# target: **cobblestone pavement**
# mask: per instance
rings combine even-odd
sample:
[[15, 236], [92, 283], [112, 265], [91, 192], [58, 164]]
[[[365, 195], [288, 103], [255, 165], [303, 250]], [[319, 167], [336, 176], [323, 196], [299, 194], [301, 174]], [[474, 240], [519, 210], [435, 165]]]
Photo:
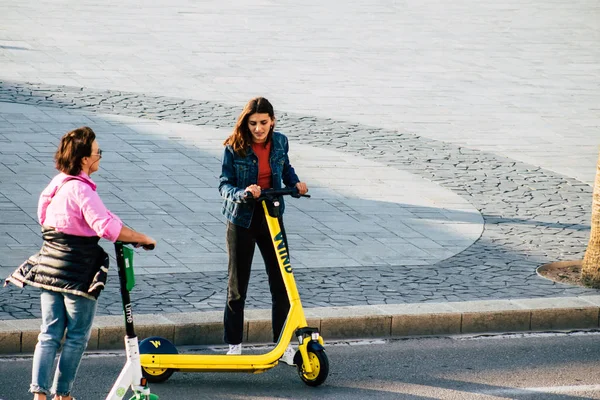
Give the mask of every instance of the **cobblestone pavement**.
[[[304, 270], [297, 278], [305, 306], [385, 304], [567, 296], [598, 293], [597, 291], [554, 284], [537, 276], [534, 268], [550, 261], [580, 258], [585, 250], [589, 230], [591, 187], [574, 179], [504, 157], [414, 135], [375, 127], [299, 114], [279, 112], [279, 129], [288, 134], [293, 142], [350, 153], [430, 180], [464, 198], [479, 210], [485, 221], [485, 229], [479, 240], [461, 253], [432, 265], [398, 265], [392, 266], [319, 268]], [[0, 83], [0, 101], [160, 120], [195, 125], [230, 128], [239, 109], [221, 103], [73, 87], [5, 82]], [[225, 274], [220, 272], [141, 275], [134, 296], [138, 312], [209, 310], [221, 310], [224, 303]], [[34, 291], [0, 290], [1, 319], [38, 317]], [[268, 308], [269, 297], [264, 273], [257, 271], [253, 274], [248, 305], [252, 308]], [[101, 299], [100, 314], [121, 314], [116, 287], [112, 285]]]

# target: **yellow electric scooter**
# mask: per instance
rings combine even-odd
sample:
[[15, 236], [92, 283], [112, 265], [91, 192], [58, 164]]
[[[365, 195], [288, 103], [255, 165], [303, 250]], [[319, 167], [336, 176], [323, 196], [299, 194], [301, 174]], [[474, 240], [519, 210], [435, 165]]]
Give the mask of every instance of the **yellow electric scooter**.
[[263, 189], [261, 195], [256, 201], [262, 202], [269, 229], [290, 303], [290, 308], [282, 332], [274, 349], [265, 354], [255, 355], [207, 355], [179, 354], [174, 344], [162, 337], [149, 337], [140, 342], [140, 358], [143, 376], [150, 382], [156, 383], [166, 381], [175, 371], [188, 372], [244, 372], [261, 373], [276, 366], [294, 333], [299, 343], [294, 359], [299, 375], [303, 382], [310, 386], [318, 386], [326, 380], [329, 370], [329, 363], [323, 346], [324, 342], [317, 328], [308, 327], [289, 259], [286, 241], [278, 220], [280, 203], [280, 196], [289, 195], [296, 198], [311, 196], [299, 194], [296, 188], [285, 189]]

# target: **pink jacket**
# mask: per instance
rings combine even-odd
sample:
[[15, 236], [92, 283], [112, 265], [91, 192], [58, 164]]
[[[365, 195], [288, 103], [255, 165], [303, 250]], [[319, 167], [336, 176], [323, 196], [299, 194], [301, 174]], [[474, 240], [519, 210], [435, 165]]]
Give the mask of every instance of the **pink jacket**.
[[[117, 240], [123, 226], [122, 221], [105, 207], [96, 190], [96, 185], [86, 173], [82, 172], [76, 177], [62, 173], [54, 177], [50, 183], [41, 193], [38, 205], [38, 219], [41, 225], [53, 227], [58, 231], [68, 234], [87, 237], [98, 236], [114, 242]], [[68, 179], [72, 179], [61, 186], [63, 182]]]

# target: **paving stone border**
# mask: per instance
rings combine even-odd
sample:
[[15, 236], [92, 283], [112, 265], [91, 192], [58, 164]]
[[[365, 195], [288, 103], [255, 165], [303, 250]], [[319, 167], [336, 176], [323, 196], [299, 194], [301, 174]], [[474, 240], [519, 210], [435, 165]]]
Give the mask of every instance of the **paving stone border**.
[[[393, 304], [387, 305], [310, 308], [305, 311], [308, 325], [319, 328], [326, 342], [332, 340], [421, 336], [473, 335], [482, 334], [529, 332], [553, 332], [598, 329], [600, 296], [582, 296], [576, 297], [431, 303], [421, 304]], [[202, 312], [146, 314], [135, 314], [136, 333], [141, 339], [160, 335], [177, 345], [222, 345], [222, 312]], [[0, 321], [0, 354], [33, 353], [37, 340], [41, 318], [13, 321]], [[123, 349], [125, 330], [122, 316], [96, 316], [87, 350], [98, 350]], [[268, 343], [272, 340], [270, 328], [271, 312], [265, 309], [261, 310], [253, 309], [246, 313], [244, 343]]]
[[[295, 142], [354, 154], [428, 179], [466, 199], [480, 211], [485, 221], [485, 229], [480, 239], [463, 252], [431, 266], [403, 266], [363, 268], [339, 268], [306, 270], [296, 276], [305, 307], [320, 307], [480, 300], [571, 296], [598, 294], [597, 290], [560, 285], [537, 276], [535, 267], [549, 262], [581, 258], [588, 241], [592, 190], [589, 185], [544, 169], [494, 154], [429, 139], [410, 133], [279, 111], [277, 126]], [[53, 107], [231, 129], [241, 107], [213, 102], [74, 87], [0, 81], [0, 101], [48, 107]], [[136, 310], [141, 313], [206, 311], [221, 310], [224, 304], [226, 277], [221, 273], [186, 273], [139, 277], [134, 296]], [[34, 290], [5, 289], [0, 292], [0, 319], [36, 318], [40, 315]], [[248, 308], [267, 308], [270, 303], [265, 274], [255, 268], [247, 302]], [[109, 285], [99, 308], [100, 315], [117, 315], [121, 314], [117, 286]]]

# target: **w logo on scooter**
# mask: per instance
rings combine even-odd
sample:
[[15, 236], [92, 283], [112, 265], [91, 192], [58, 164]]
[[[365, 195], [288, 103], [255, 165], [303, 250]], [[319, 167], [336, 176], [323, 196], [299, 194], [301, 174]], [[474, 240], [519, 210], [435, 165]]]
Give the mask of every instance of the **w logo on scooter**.
[[153, 336], [142, 340], [139, 344], [139, 348], [140, 354], [179, 354], [176, 348], [168, 339], [158, 336]]
[[280, 259], [281, 263], [283, 264], [284, 270], [288, 273], [292, 273], [292, 268], [290, 262], [288, 253], [285, 242], [283, 236], [280, 231], [273, 239], [276, 244], [277, 248], [276, 250]]

